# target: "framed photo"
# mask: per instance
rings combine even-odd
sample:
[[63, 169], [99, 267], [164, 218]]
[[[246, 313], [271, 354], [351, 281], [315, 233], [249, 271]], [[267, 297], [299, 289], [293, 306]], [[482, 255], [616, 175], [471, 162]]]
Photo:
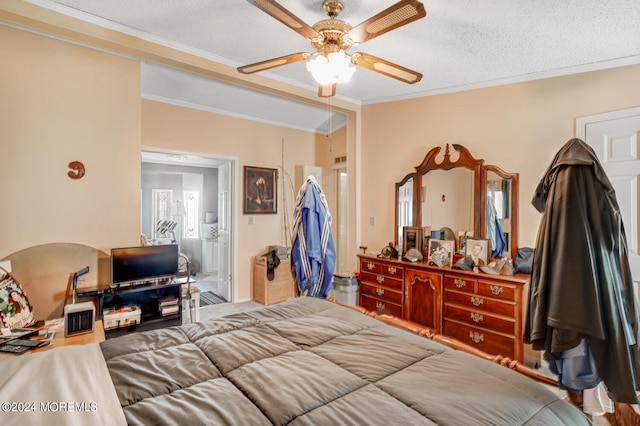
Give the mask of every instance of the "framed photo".
[[243, 214], [277, 214], [277, 169], [244, 166], [244, 182], [243, 195], [244, 201]]
[[488, 265], [490, 256], [489, 240], [485, 239], [467, 238], [465, 246], [465, 257], [470, 257], [474, 262], [476, 267]]
[[422, 252], [423, 236], [423, 228], [418, 227], [403, 226], [403, 236], [402, 255], [406, 254], [407, 251], [413, 248], [417, 249], [418, 251]]
[[436, 265], [440, 267], [448, 266], [452, 266], [453, 262], [453, 256], [455, 248], [455, 240], [440, 240], [431, 238], [429, 241], [428, 262]]

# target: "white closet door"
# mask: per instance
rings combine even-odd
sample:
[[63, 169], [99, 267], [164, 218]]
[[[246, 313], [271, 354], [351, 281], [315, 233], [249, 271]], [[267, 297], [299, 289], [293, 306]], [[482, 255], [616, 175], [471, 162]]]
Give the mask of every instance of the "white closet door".
[[636, 294], [640, 300], [638, 284], [640, 280], [640, 225], [638, 216], [640, 183], [640, 107], [625, 110], [617, 111], [580, 118], [576, 120], [576, 136], [584, 141], [594, 149], [616, 191], [616, 197], [621, 211], [626, 233], [629, 252], [629, 258], [633, 279], [636, 284]]

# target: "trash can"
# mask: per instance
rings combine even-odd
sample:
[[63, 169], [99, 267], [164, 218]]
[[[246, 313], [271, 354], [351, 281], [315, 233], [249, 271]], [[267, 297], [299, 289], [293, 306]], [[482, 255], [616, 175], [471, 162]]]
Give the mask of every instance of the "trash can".
[[359, 282], [358, 277], [351, 275], [334, 274], [332, 288], [333, 298], [337, 300], [339, 303], [357, 306], [359, 301]]

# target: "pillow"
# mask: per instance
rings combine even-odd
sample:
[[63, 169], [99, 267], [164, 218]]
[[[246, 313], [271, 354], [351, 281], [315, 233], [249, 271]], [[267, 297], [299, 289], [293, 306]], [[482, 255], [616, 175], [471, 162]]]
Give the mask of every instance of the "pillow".
[[0, 268], [0, 327], [5, 328], [13, 329], [26, 327], [32, 325], [35, 321], [33, 311], [26, 294], [20, 285], [15, 280], [12, 275], [2, 268]]

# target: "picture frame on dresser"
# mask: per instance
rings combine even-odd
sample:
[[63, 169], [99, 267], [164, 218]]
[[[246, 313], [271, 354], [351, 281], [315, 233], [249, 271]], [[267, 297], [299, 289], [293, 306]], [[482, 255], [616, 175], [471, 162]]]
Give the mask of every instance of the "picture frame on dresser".
[[452, 266], [453, 262], [453, 256], [455, 249], [455, 240], [441, 240], [433, 238], [429, 240], [428, 258], [428, 262], [440, 267]]
[[405, 226], [403, 228], [403, 234], [402, 255], [404, 256], [409, 249], [415, 249], [422, 252], [423, 246], [423, 228], [419, 227]]
[[475, 266], [481, 266], [488, 265], [490, 260], [490, 250], [491, 248], [488, 239], [467, 238], [465, 248], [465, 257], [470, 257], [474, 262]]

